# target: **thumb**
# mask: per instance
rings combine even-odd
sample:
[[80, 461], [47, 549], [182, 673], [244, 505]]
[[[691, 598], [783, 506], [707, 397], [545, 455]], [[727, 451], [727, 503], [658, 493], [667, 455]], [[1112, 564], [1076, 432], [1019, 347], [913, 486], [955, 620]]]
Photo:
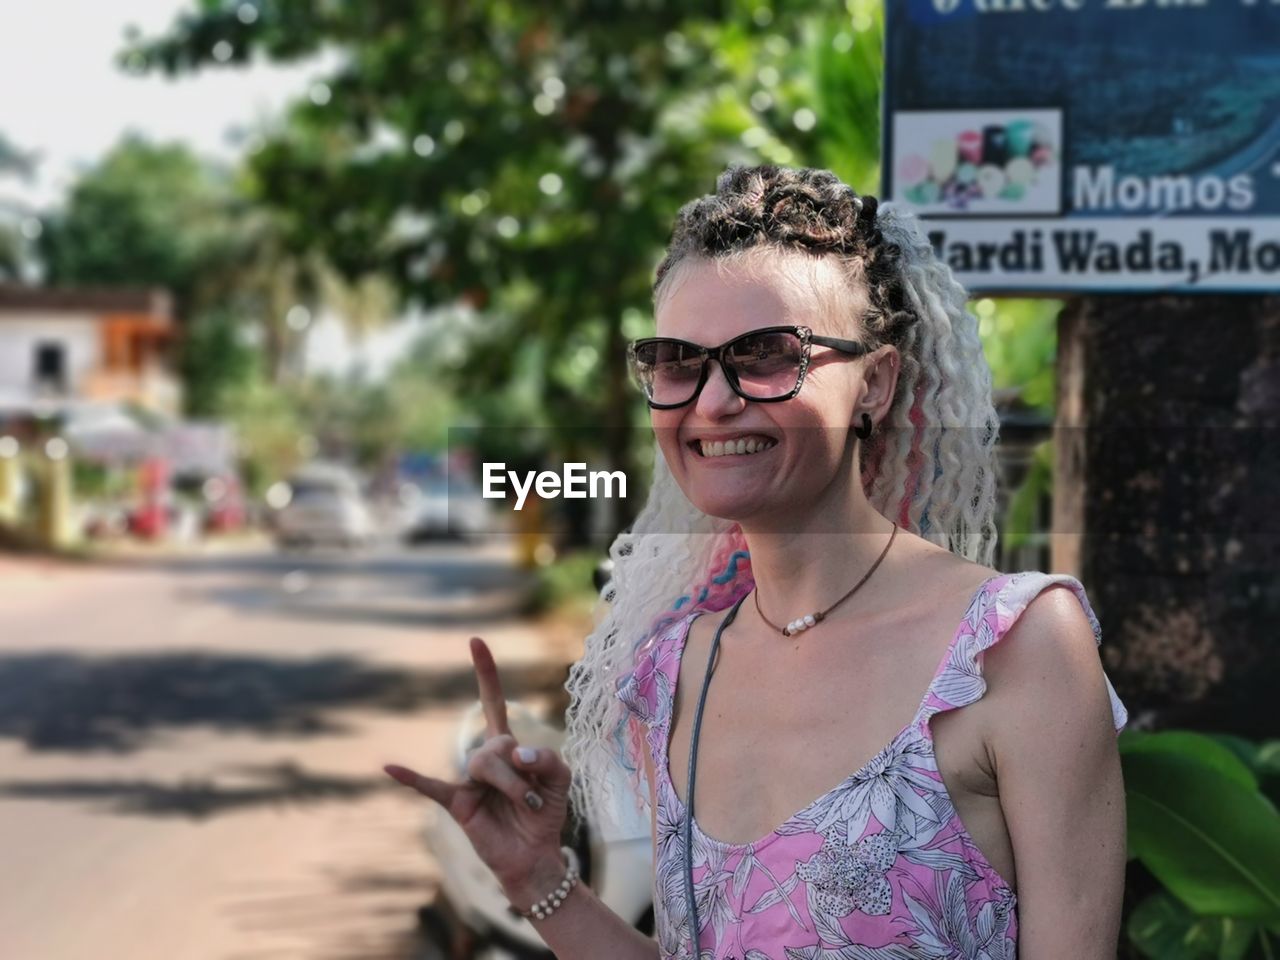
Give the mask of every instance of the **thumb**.
[[383, 768], [385, 772], [398, 782], [436, 801], [448, 809], [457, 790], [456, 786], [434, 778], [423, 775], [397, 764], [386, 764]]

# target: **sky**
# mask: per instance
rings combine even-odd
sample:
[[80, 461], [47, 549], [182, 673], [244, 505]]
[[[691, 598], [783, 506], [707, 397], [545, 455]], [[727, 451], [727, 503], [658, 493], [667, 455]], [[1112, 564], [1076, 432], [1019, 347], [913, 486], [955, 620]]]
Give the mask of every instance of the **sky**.
[[303, 93], [328, 66], [320, 60], [286, 67], [259, 63], [243, 68], [228, 66], [173, 80], [156, 73], [135, 77], [117, 68], [113, 58], [124, 47], [126, 26], [137, 25], [146, 37], [164, 31], [180, 12], [195, 5], [177, 0], [43, 0], [27, 4], [5, 4], [0, 10], [0, 89], [7, 91], [0, 105], [0, 128], [19, 149], [39, 151], [38, 181], [33, 185], [4, 182], [3, 197], [40, 208], [59, 202], [78, 167], [94, 161], [132, 127], [157, 140], [182, 140], [203, 155], [231, 159], [240, 152], [226, 137], [229, 130], [275, 114], [288, 100]]
[[[182, 141], [203, 156], [231, 161], [242, 151], [231, 132], [252, 127], [277, 114], [289, 100], [304, 95], [312, 83], [330, 71], [335, 58], [328, 56], [289, 66], [258, 63], [243, 67], [227, 66], [172, 80], [160, 74], [130, 75], [116, 66], [114, 57], [125, 45], [125, 29], [133, 24], [147, 37], [163, 32], [183, 10], [195, 8], [194, 0], [37, 0], [31, 3], [0, 3], [0, 127], [0, 131], [20, 150], [39, 154], [35, 180], [29, 183], [14, 177], [0, 177], [0, 207], [28, 216], [60, 205], [78, 171], [95, 162], [129, 130], [137, 130], [155, 141]], [[309, 369], [345, 370], [349, 346], [335, 318], [322, 316], [316, 319], [308, 349]], [[400, 324], [371, 339], [365, 349], [367, 370], [376, 377], [403, 348], [408, 332]]]

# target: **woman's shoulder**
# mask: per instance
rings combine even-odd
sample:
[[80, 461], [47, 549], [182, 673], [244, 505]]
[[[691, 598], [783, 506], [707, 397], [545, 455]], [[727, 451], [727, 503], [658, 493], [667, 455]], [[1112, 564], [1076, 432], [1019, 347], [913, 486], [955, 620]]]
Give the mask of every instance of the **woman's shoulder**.
[[977, 600], [982, 596], [990, 596], [1007, 575], [991, 567], [951, 553], [941, 548], [935, 549], [914, 559], [908, 568], [908, 573], [900, 578], [904, 604], [925, 603], [954, 610], [966, 600]]
[[1088, 696], [1105, 686], [1116, 731], [1124, 727], [1128, 714], [1106, 675], [1099, 654], [1103, 630], [1082, 582], [1073, 575], [1035, 570], [1025, 570], [1003, 575], [989, 598], [985, 629], [977, 645], [988, 649], [983, 669], [1000, 697], [1025, 700], [1029, 709], [1051, 702], [1046, 698], [1067, 695], [1072, 702], [1088, 702]]

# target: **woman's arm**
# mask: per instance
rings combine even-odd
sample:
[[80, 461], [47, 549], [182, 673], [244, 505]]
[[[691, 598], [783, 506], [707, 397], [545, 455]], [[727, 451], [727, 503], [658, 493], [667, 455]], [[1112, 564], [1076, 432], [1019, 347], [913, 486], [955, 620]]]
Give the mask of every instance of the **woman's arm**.
[[[561, 906], [548, 919], [531, 921], [559, 960], [595, 959], [605, 953], [613, 960], [654, 960], [660, 956], [660, 949], [653, 938], [640, 932], [611, 910], [587, 887], [579, 882]], [[506, 894], [511, 902], [525, 909], [555, 888], [563, 877], [564, 865], [560, 862], [549, 862], [534, 871], [537, 875], [510, 885], [504, 884]], [[650, 794], [652, 862], [656, 863], [656, 789], [652, 761], [646, 749], [642, 754]]]
[[1070, 590], [1049, 587], [1034, 598], [1000, 641], [982, 656], [994, 721], [986, 734], [996, 771], [999, 794], [1014, 854], [1018, 900], [1019, 954], [1025, 960], [1114, 960], [1117, 950], [1126, 859], [1125, 796], [1113, 717], [1095, 636], [1079, 601]]
[[[565, 900], [547, 919], [530, 921], [558, 960], [599, 960], [603, 955], [615, 960], [655, 960], [659, 955], [658, 945], [652, 938], [642, 933], [603, 903], [589, 887], [579, 881]], [[503, 885], [504, 891], [512, 903], [523, 909], [527, 909], [554, 889], [564, 877], [564, 862], [551, 861], [538, 866], [525, 880]]]

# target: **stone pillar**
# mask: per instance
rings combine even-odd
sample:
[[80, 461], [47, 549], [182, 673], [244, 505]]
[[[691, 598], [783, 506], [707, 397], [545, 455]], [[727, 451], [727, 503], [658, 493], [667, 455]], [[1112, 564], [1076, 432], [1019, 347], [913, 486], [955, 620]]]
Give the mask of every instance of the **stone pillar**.
[[1208, 296], [1114, 296], [1083, 298], [1068, 303], [1059, 320], [1053, 568], [1080, 577], [1103, 626], [1103, 660], [1135, 723], [1235, 732], [1248, 737], [1276, 736], [1272, 699], [1280, 665], [1276, 625], [1280, 620], [1280, 469], [1276, 430], [1280, 406], [1280, 297]]
[[0, 526], [16, 526], [18, 521], [20, 486], [20, 464], [17, 451], [8, 452], [0, 448]]
[[72, 545], [77, 538], [73, 523], [72, 482], [72, 462], [65, 450], [61, 455], [50, 457], [46, 452], [41, 457], [37, 483], [38, 496], [37, 533], [40, 544], [49, 549], [63, 549]]

